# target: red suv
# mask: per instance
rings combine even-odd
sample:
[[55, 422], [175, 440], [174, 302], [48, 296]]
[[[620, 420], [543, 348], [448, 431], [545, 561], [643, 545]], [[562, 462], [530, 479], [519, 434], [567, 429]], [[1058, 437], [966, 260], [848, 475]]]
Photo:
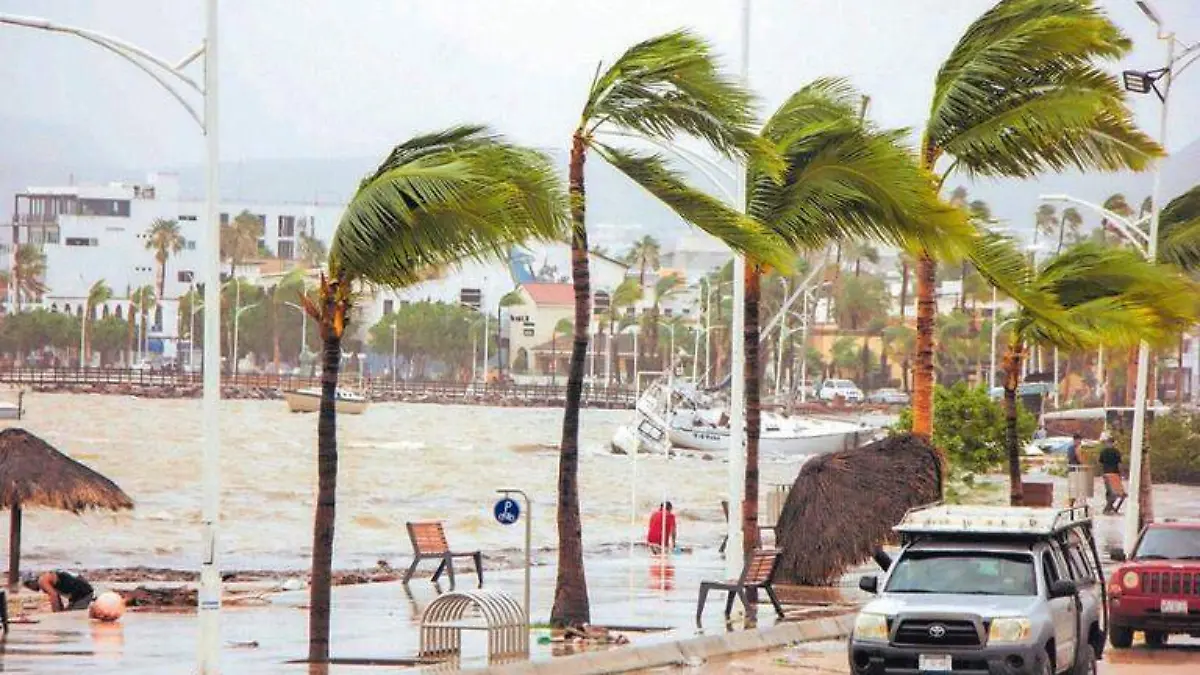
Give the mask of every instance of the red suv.
[[1200, 638], [1200, 522], [1163, 521], [1148, 525], [1143, 531], [1132, 554], [1126, 559], [1121, 551], [1114, 552], [1113, 558], [1120, 563], [1113, 572], [1109, 586], [1111, 599], [1109, 635], [1110, 642], [1114, 648], [1128, 648], [1132, 643], [1134, 631], [1144, 631], [1147, 645], [1154, 647], [1163, 645], [1170, 634], [1188, 634]]

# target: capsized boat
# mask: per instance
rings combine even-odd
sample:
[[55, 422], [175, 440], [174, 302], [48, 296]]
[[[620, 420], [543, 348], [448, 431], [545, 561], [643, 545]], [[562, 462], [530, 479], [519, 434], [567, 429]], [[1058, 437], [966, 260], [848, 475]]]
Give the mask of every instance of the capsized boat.
[[[319, 412], [321, 397], [321, 392], [320, 388], [313, 387], [301, 389], [285, 391], [284, 397], [290, 412]], [[335, 411], [340, 414], [362, 414], [367, 408], [369, 401], [366, 397], [348, 390], [339, 388], [336, 392], [335, 399]]]
[[[639, 397], [632, 422], [619, 428], [612, 439], [613, 448], [623, 453], [665, 451], [672, 447], [710, 453], [720, 453], [728, 450], [730, 434], [728, 416], [721, 405], [690, 385], [655, 382]], [[858, 446], [874, 439], [880, 432], [880, 427], [871, 424], [801, 415], [785, 415], [765, 411], [762, 415], [759, 449], [762, 454], [789, 456], [824, 454]]]

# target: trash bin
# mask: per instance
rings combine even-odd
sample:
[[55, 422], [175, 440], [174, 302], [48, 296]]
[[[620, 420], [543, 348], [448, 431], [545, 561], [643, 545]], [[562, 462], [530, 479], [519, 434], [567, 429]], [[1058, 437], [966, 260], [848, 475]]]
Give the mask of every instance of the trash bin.
[[1094, 471], [1091, 465], [1069, 465], [1067, 486], [1069, 498], [1077, 501], [1088, 500], [1094, 497]]
[[1049, 507], [1053, 506], [1053, 483], [1045, 482], [1023, 482], [1024, 505], [1034, 507]]

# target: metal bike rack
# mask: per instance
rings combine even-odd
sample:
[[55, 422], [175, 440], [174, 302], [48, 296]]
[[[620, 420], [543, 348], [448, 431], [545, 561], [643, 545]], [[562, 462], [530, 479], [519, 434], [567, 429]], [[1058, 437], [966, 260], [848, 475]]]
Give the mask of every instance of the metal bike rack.
[[501, 591], [485, 589], [467, 591], [446, 593], [431, 602], [422, 617], [420, 627], [420, 658], [457, 659], [461, 657], [462, 631], [487, 631], [487, 660], [529, 656], [529, 622], [524, 610], [516, 599]]

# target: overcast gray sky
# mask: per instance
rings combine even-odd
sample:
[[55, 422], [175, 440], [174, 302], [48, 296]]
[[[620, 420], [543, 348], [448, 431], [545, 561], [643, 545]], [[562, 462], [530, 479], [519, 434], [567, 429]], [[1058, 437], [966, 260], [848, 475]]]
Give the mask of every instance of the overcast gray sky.
[[[683, 25], [710, 39], [735, 73], [740, 52], [740, 0], [221, 0], [221, 153], [224, 161], [287, 158], [373, 158], [415, 133], [466, 121], [486, 123], [524, 143], [564, 150], [598, 61], [613, 58], [636, 41]], [[17, 129], [16, 157], [7, 157], [0, 137], [0, 171], [7, 161], [11, 183], [28, 184], [21, 150], [65, 155], [47, 159], [69, 168], [89, 161], [138, 169], [191, 166], [202, 159], [202, 140], [190, 118], [148, 78], [116, 57], [79, 39], [0, 25], [0, 129]], [[750, 79], [768, 113], [797, 87], [819, 76], [844, 75], [872, 98], [872, 117], [888, 127], [919, 127], [925, 118], [935, 71], [969, 23], [994, 0], [752, 0]], [[202, 0], [0, 0], [0, 12], [33, 15], [106, 32], [174, 60], [198, 45], [203, 33]], [[1078, 175], [974, 186], [971, 196], [987, 198], [997, 216], [1016, 228], [1029, 228], [1041, 193], [1067, 192], [1098, 201], [1115, 191], [1127, 192], [1135, 204], [1149, 191], [1149, 177]], [[1111, 15], [1135, 42], [1135, 52], [1110, 69], [1159, 67], [1165, 48], [1132, 0], [1102, 0]], [[1179, 150], [1200, 137], [1200, 68], [1180, 79], [1173, 93], [1169, 150]], [[1200, 41], [1200, 0], [1151, 0], [1162, 17], [1186, 42]], [[1168, 199], [1200, 178], [1200, 144], [1168, 171]], [[1157, 137], [1160, 105], [1154, 96], [1132, 97], [1139, 121]], [[60, 129], [70, 132], [63, 140], [28, 138]], [[99, 157], [83, 155], [89, 143], [99, 145]], [[333, 195], [346, 186], [318, 186]]]

